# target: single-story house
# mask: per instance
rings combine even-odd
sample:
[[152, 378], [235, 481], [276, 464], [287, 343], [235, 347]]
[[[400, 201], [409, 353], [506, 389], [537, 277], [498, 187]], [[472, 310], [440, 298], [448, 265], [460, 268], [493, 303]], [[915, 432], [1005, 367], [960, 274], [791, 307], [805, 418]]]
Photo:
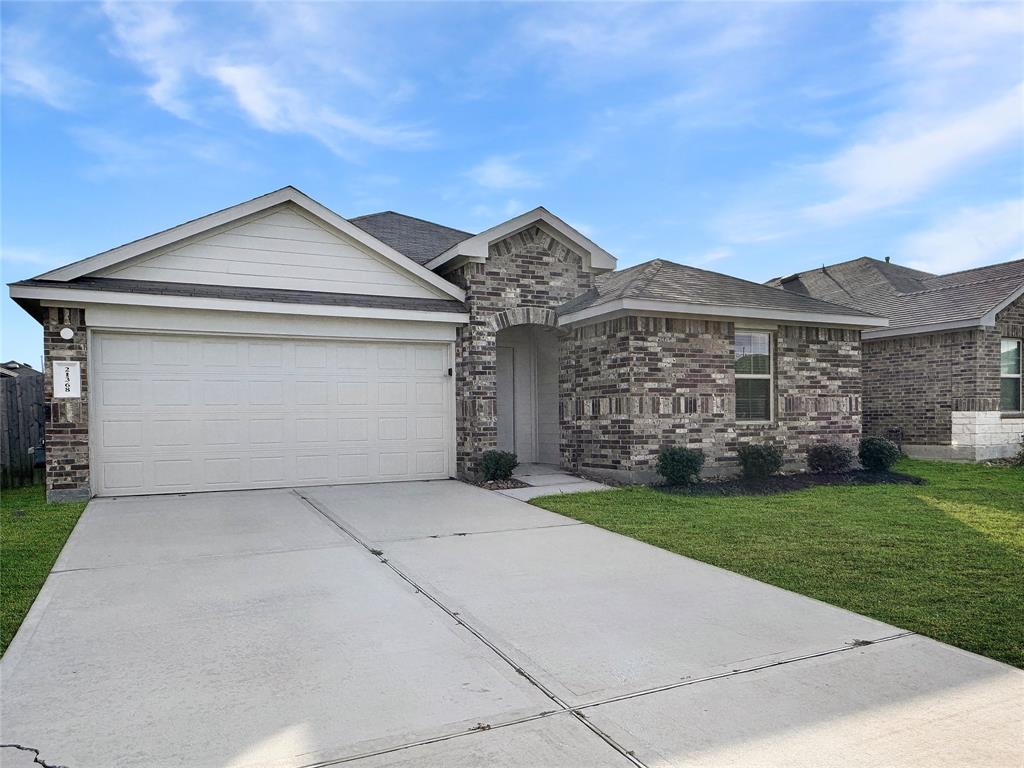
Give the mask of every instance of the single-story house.
[[889, 327], [866, 330], [863, 334], [863, 425], [865, 433], [892, 437], [911, 456], [973, 461], [1011, 456], [1019, 449], [1024, 433], [1022, 397], [1022, 345], [1024, 341], [1024, 259], [943, 275], [937, 275], [870, 258], [862, 258], [771, 280], [768, 284], [793, 294], [836, 302], [889, 318]]
[[855, 443], [861, 433], [861, 332], [889, 324], [875, 314], [658, 259], [617, 272], [615, 257], [542, 207], [475, 234], [390, 212], [345, 219], [292, 187], [288, 187], [9, 286], [12, 297], [43, 324], [48, 413], [47, 484], [50, 498], [160, 493], [440, 478], [471, 475], [483, 450], [513, 449], [523, 462], [551, 463], [580, 472], [637, 481], [653, 477], [657, 452], [668, 444], [704, 448], [712, 472], [735, 465], [735, 447], [746, 441], [775, 440], [793, 463], [815, 441]]

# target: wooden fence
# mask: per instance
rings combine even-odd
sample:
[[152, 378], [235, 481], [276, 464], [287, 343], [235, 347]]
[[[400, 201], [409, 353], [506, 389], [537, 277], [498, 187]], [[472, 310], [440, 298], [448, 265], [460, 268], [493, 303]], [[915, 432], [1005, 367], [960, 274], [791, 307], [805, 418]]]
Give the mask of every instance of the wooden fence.
[[43, 477], [43, 450], [44, 424], [43, 401], [43, 374], [25, 365], [15, 369], [9, 369], [18, 375], [8, 375], [8, 370], [0, 371], [0, 449], [0, 486], [7, 488], [41, 482]]

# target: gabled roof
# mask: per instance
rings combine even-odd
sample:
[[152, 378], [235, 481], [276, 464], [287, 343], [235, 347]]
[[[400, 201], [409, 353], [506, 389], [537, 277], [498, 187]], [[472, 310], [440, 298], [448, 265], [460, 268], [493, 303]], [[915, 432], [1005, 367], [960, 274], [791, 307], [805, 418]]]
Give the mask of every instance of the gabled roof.
[[936, 275], [869, 258], [862, 258], [768, 281], [770, 285], [789, 293], [844, 303], [888, 317], [890, 321], [889, 329], [870, 332], [875, 337], [927, 332], [952, 328], [995, 324], [995, 314], [1024, 293], [1024, 259], [942, 275]]
[[569, 323], [575, 315], [580, 319], [602, 313], [598, 308], [637, 309], [678, 313], [831, 323], [869, 327], [886, 326], [885, 320], [862, 311], [801, 295], [778, 290], [761, 284], [664, 260], [657, 259], [617, 272], [599, 276], [593, 289], [559, 307], [559, 315]]
[[471, 233], [441, 225], [433, 222], [390, 211], [386, 211], [352, 218], [349, 221], [419, 264], [423, 265], [458, 243], [472, 237]]
[[286, 203], [293, 204], [419, 279], [459, 301], [465, 298], [465, 292], [360, 227], [353, 224], [292, 186], [288, 186], [270, 193], [115, 248], [40, 275], [35, 279], [59, 282], [65, 282], [86, 276], [149, 252], [230, 224]]
[[616, 268], [616, 259], [582, 233], [542, 207], [538, 207], [455, 244], [429, 262], [424, 266], [435, 270], [460, 257], [474, 261], [483, 261], [487, 259], [489, 246], [493, 243], [536, 225], [567, 247], [582, 253], [588, 267], [596, 271], [607, 271]]

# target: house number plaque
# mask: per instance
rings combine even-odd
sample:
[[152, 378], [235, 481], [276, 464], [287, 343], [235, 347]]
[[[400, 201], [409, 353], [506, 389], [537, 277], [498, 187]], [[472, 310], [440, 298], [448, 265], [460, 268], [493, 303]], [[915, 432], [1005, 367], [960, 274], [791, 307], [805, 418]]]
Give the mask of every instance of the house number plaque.
[[53, 362], [54, 398], [81, 398], [81, 381], [80, 362], [73, 361], [71, 362]]

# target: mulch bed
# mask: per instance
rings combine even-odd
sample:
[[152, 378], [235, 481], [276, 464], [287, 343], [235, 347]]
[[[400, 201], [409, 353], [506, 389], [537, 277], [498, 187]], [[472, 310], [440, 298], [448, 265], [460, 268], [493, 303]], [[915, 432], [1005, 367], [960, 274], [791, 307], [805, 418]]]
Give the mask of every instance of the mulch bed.
[[799, 490], [826, 485], [836, 485], [911, 484], [920, 485], [926, 483], [923, 478], [896, 472], [874, 472], [861, 470], [839, 473], [803, 473], [772, 476], [762, 481], [748, 481], [738, 478], [705, 481], [689, 486], [657, 486], [656, 490], [673, 494], [700, 496], [763, 495]]
[[503, 481], [501, 480], [486, 481], [482, 480], [468, 480], [469, 484], [490, 490], [504, 490], [529, 487], [529, 485], [515, 478]]

